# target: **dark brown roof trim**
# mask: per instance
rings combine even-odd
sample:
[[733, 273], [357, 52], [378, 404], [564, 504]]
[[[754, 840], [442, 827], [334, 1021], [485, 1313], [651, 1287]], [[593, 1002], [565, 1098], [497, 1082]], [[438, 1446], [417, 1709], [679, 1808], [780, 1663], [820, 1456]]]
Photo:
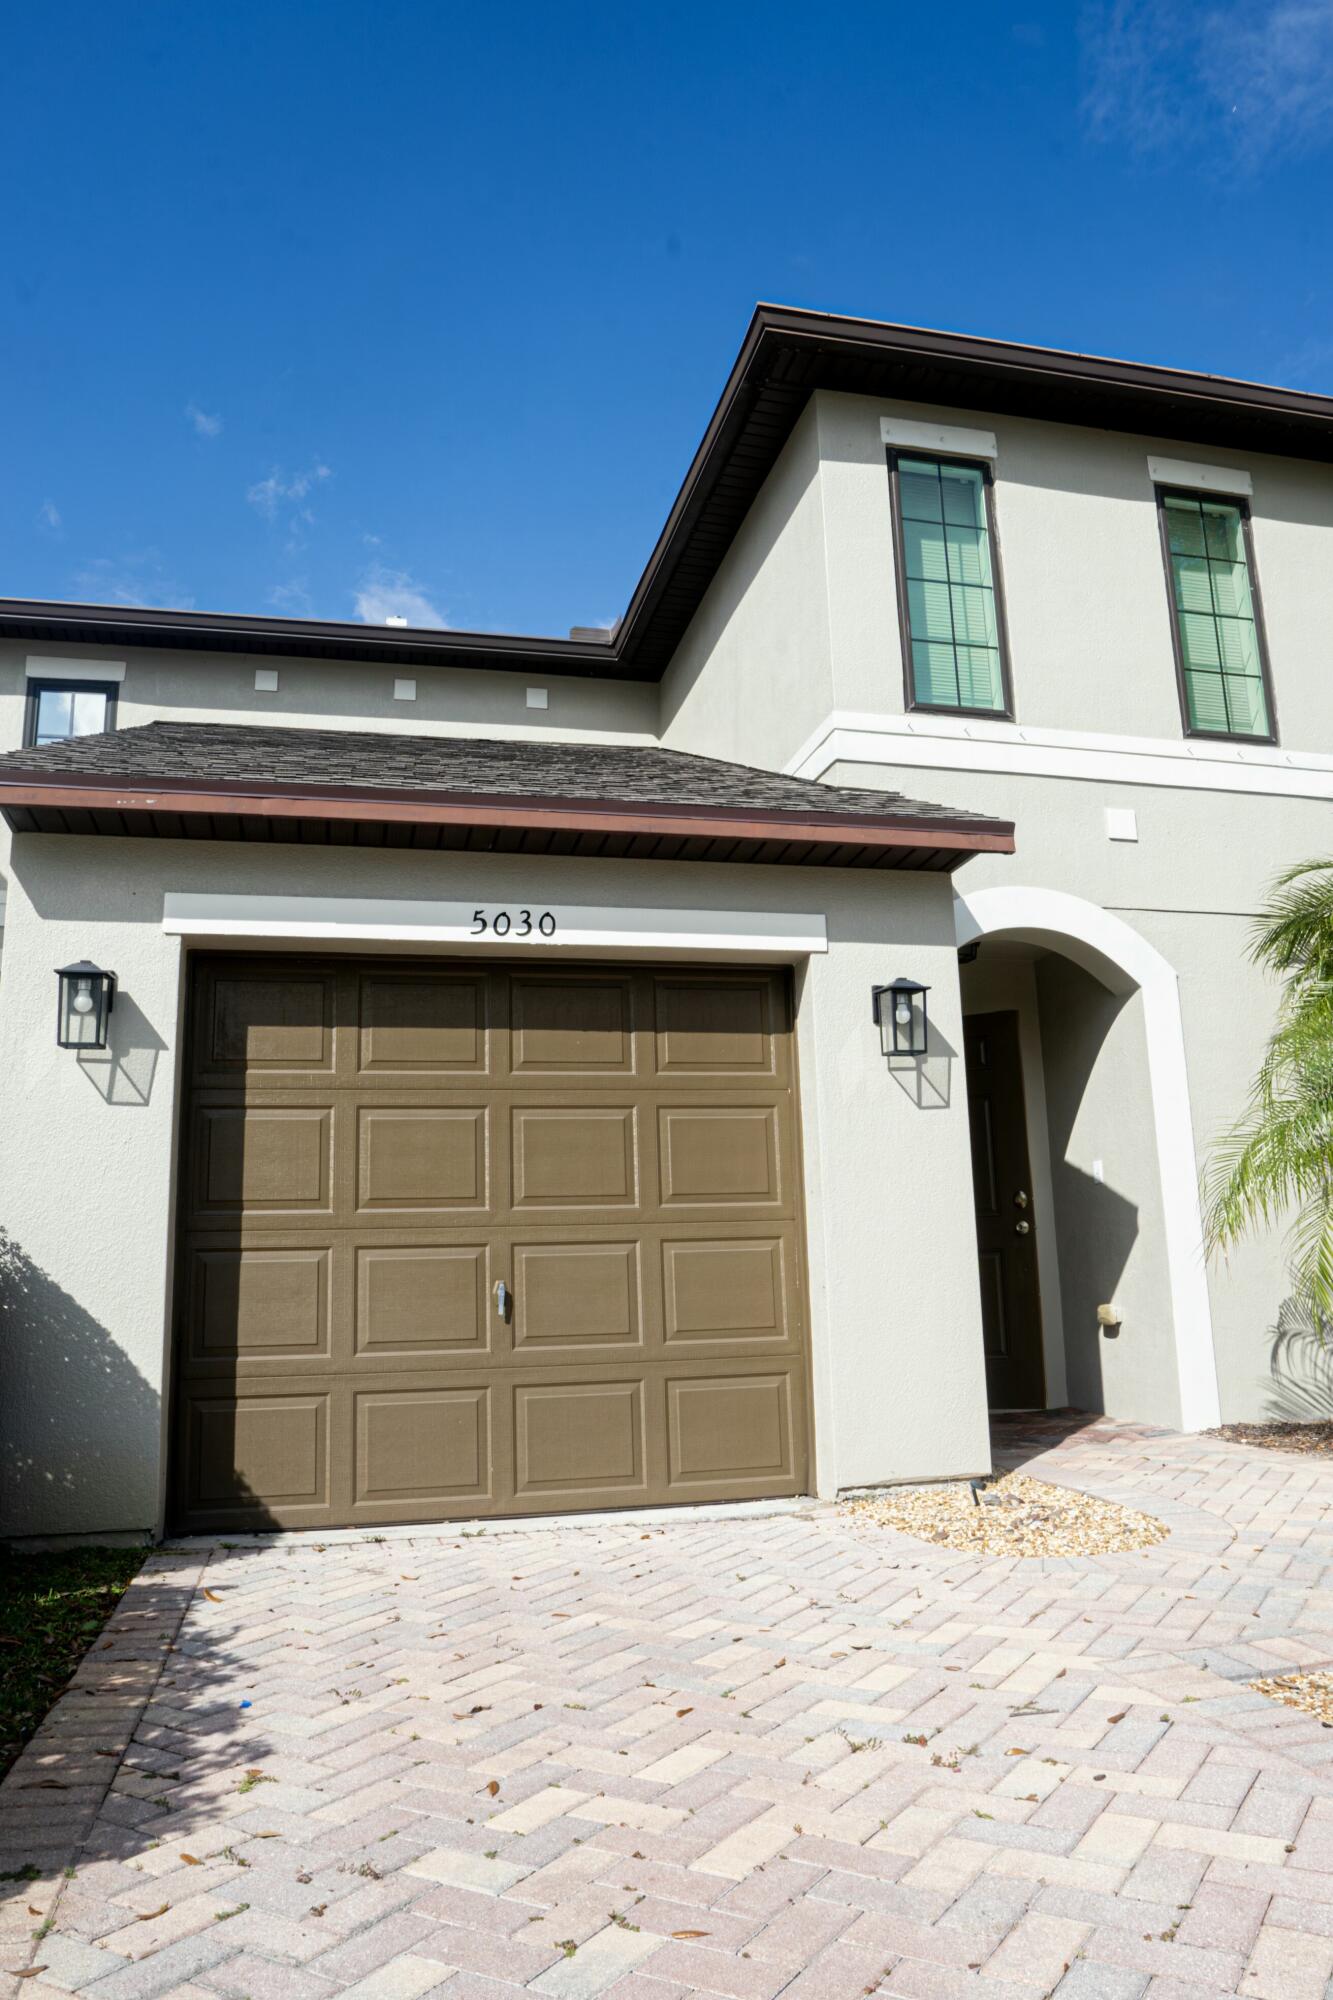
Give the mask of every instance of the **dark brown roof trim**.
[[1185, 370], [761, 304], [624, 617], [610, 641], [372, 627], [363, 624], [0, 599], [0, 635], [42, 643], [166, 646], [212, 651], [647, 680], [659, 679], [749, 507], [813, 391], [820, 388], [954, 408], [1034, 417], [1174, 441], [1333, 461], [1333, 398]]
[[136, 608], [0, 598], [0, 636], [41, 643], [100, 644], [383, 663], [398, 666], [435, 666], [612, 678], [621, 677], [612, 643], [413, 628], [367, 626], [358, 622], [303, 620], [154, 608]]
[[682, 847], [702, 845], [701, 859], [781, 858], [793, 864], [951, 868], [976, 852], [1013, 852], [1013, 832], [1002, 823], [983, 828], [963, 820], [772, 812], [751, 808], [703, 809], [697, 807], [535, 799], [524, 802], [380, 788], [369, 793], [334, 787], [268, 786], [239, 781], [141, 786], [83, 776], [70, 783], [53, 782], [49, 774], [7, 774], [0, 786], [0, 810], [13, 831], [84, 832], [179, 837], [182, 821], [194, 822], [200, 838], [234, 837], [234, 830], [202, 832], [203, 822], [245, 821], [248, 838], [286, 838], [280, 823], [342, 824], [349, 828], [431, 828], [459, 835], [433, 844], [502, 846], [527, 851], [562, 851], [554, 836], [649, 843], [666, 858], [679, 858]]

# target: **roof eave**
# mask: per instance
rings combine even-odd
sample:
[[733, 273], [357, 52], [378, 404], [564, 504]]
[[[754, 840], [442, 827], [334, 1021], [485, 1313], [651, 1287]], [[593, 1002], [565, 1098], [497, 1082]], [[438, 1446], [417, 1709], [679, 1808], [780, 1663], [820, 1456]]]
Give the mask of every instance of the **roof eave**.
[[651, 841], [671, 849], [660, 858], [678, 858], [678, 848], [703, 843], [712, 851], [697, 858], [734, 858], [721, 850], [780, 849], [805, 852], [819, 865], [829, 865], [835, 853], [855, 851], [859, 858], [842, 865], [951, 868], [974, 853], [1014, 851], [1013, 827], [1006, 822], [911, 816], [785, 813], [777, 810], [525, 798], [501, 799], [376, 788], [316, 787], [243, 781], [192, 784], [175, 778], [155, 783], [108, 778], [53, 782], [48, 774], [10, 772], [0, 784], [0, 812], [14, 832], [169, 835], [183, 821], [245, 823], [245, 838], [288, 838], [293, 824], [349, 829], [367, 827], [453, 831], [475, 845], [477, 835], [513, 836], [532, 852], [570, 835], [578, 840]]
[[129, 608], [56, 601], [0, 598], [0, 635], [40, 642], [177, 648], [264, 656], [369, 661], [398, 666], [452, 666], [503, 672], [546, 673], [583, 677], [642, 678], [621, 666], [614, 643], [412, 627], [380, 627], [351, 622], [288, 619], [146, 607]]

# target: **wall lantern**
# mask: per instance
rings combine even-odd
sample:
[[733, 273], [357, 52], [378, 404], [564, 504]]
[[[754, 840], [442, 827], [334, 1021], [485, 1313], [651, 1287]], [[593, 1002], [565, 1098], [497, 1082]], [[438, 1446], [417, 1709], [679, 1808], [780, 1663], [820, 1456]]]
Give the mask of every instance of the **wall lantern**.
[[116, 987], [116, 975], [84, 960], [56, 970], [59, 983], [57, 1038], [60, 1048], [102, 1049], [107, 1046], [107, 1030]]
[[882, 1049], [886, 1056], [923, 1056], [927, 1053], [928, 1025], [926, 996], [930, 987], [904, 977], [887, 984], [872, 987], [872, 1016], [880, 1031]]

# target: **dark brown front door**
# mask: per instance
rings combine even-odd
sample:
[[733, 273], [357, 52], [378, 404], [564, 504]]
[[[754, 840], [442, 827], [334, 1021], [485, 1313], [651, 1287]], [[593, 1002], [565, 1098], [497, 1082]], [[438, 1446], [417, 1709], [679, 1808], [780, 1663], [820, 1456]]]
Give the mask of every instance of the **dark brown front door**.
[[964, 1032], [988, 1399], [992, 1409], [1040, 1408], [1044, 1401], [1041, 1319], [1032, 1196], [1017, 1013], [1004, 1011], [965, 1017]]
[[335, 1526], [795, 1494], [806, 1491], [806, 1349], [794, 1054], [788, 980], [780, 970], [203, 957], [193, 967], [177, 1286], [176, 1523], [185, 1528]]

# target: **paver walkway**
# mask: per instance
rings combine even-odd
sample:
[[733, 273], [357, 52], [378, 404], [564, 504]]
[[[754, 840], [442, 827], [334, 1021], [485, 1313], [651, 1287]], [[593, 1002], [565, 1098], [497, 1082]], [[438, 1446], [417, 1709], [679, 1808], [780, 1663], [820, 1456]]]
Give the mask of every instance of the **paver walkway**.
[[1333, 1661], [1333, 1464], [1098, 1422], [1010, 1431], [1001, 1457], [1160, 1514], [1171, 1536], [1149, 1551], [1077, 1562], [964, 1558], [815, 1507], [782, 1515], [606, 1523], [155, 1552], [56, 1711], [0, 1790], [1, 1962], [11, 1992], [87, 1991], [100, 2000], [314, 2000], [349, 1993], [361, 2000], [502, 2000], [502, 1996], [842, 2000], [873, 1993], [918, 2000], [1191, 2000], [1324, 2000], [1333, 1970], [1333, 1730], [1246, 1690], [1251, 1675]]

